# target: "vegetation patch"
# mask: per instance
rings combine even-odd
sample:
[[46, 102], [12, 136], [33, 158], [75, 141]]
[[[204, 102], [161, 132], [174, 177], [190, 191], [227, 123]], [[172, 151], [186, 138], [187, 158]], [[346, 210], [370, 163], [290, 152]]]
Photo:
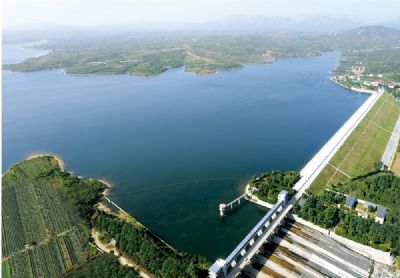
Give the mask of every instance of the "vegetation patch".
[[2, 264], [2, 273], [1, 277], [6, 278], [10, 278], [11, 276], [11, 268], [9, 263], [7, 262], [9, 261], [3, 261]]
[[65, 276], [71, 278], [94, 277], [114, 277], [133, 278], [140, 277], [131, 267], [123, 266], [115, 259], [115, 255], [104, 253], [97, 256], [82, 266], [72, 271]]
[[116, 246], [118, 250], [127, 255], [154, 274], [158, 277], [207, 277], [207, 270], [210, 264], [204, 257], [196, 255], [191, 255], [181, 252], [177, 253], [176, 251], [171, 249], [150, 234], [145, 228], [136, 226], [121, 219], [113, 215], [108, 214], [102, 211], [98, 211], [94, 216], [93, 221], [93, 227], [98, 230], [109, 238], [114, 238], [116, 241]]
[[396, 176], [391, 173], [379, 173], [368, 176], [350, 180], [344, 183], [340, 183], [334, 187], [334, 190], [347, 194], [351, 194], [360, 199], [370, 201], [376, 204], [385, 206], [388, 210], [388, 213], [386, 217], [386, 221], [394, 224], [396, 223], [400, 223], [400, 177]]
[[303, 194], [302, 198], [306, 200], [301, 206], [297, 202], [293, 208], [292, 212], [302, 218], [313, 223], [323, 227], [333, 229], [336, 234], [383, 251], [389, 251], [397, 257], [400, 253], [400, 224], [385, 222], [381, 225], [370, 218], [365, 218], [358, 216], [356, 211], [348, 208], [344, 206], [345, 197], [341, 194], [329, 191], [325, 191], [318, 196], [310, 192]]
[[264, 201], [272, 204], [276, 203], [279, 192], [285, 189], [289, 194], [288, 198], [290, 198], [294, 195], [295, 191], [292, 187], [300, 178], [299, 172], [295, 171], [273, 171], [271, 172], [265, 173], [258, 177], [252, 178], [249, 183], [251, 187], [257, 188], [256, 196]]

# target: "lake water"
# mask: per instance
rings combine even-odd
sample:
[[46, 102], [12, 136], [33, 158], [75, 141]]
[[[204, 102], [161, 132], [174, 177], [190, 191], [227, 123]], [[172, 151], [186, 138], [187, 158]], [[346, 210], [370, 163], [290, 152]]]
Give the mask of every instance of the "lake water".
[[[182, 250], [199, 253], [213, 259], [226, 256], [267, 211], [252, 204], [247, 204], [231, 216], [220, 218], [217, 204], [230, 201], [243, 192], [246, 181], [252, 175], [273, 169], [300, 169], [358, 107], [366, 100], [367, 96], [350, 92], [334, 84], [328, 79], [329, 73], [338, 63], [338, 53], [325, 53], [322, 57], [279, 60], [271, 65], [248, 65], [239, 70], [219, 72], [213, 75], [199, 76], [184, 72], [182, 68], [170, 70], [157, 77], [147, 78], [122, 75], [78, 76], [64, 74], [62, 70], [25, 73], [3, 72], [3, 173], [13, 164], [35, 153], [55, 153], [65, 161], [67, 169], [85, 177], [98, 177], [107, 179], [114, 185], [111, 196], [118, 204], [175, 247]], [[4, 47], [4, 61], [12, 62], [43, 53], [10, 46]]]

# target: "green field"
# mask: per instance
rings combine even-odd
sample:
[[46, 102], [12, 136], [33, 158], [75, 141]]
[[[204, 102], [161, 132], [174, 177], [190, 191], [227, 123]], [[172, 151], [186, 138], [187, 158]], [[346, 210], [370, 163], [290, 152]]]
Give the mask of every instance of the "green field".
[[370, 172], [376, 169], [376, 163], [380, 161], [390, 137], [390, 133], [393, 129], [400, 113], [400, 106], [389, 93], [384, 93], [344, 143], [336, 153], [327, 165], [317, 177], [310, 187], [311, 192], [319, 194], [327, 187]]
[[2, 219], [3, 223], [2, 238], [3, 266], [7, 266], [12, 277], [57, 277], [85, 261], [94, 250], [87, 244], [90, 234], [88, 229], [83, 222], [76, 208], [66, 201], [61, 190], [65, 180], [59, 176], [60, 170], [58, 163], [53, 157], [43, 156], [22, 162], [14, 166], [3, 176], [2, 195]]
[[5, 262], [2, 262], [2, 273], [1, 277], [6, 278], [12, 277], [11, 276], [11, 270], [10, 265], [7, 261], [3, 261]]

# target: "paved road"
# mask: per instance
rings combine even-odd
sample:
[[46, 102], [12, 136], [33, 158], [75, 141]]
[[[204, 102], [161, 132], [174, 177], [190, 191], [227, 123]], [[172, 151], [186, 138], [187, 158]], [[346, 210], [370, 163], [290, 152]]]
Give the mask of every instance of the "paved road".
[[393, 130], [390, 139], [387, 145], [384, 153], [382, 157], [382, 161], [384, 165], [389, 167], [396, 151], [396, 148], [400, 138], [400, 115]]

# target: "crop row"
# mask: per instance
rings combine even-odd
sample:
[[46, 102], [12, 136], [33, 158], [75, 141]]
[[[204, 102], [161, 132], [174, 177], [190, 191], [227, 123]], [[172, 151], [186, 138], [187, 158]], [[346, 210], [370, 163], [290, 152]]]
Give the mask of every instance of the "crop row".
[[7, 187], [2, 189], [2, 253], [4, 258], [15, 252], [24, 248], [26, 242], [22, 224], [20, 219], [20, 215], [15, 194], [13, 187]]
[[28, 244], [33, 244], [38, 243], [48, 238], [48, 230], [46, 227], [41, 207], [39, 204], [38, 197], [34, 189], [35, 183], [32, 181], [23, 184], [21, 183], [16, 184], [12, 187], [14, 187], [16, 197], [19, 210], [20, 218], [24, 231], [26, 242]]
[[36, 184], [35, 189], [37, 195], [40, 196], [39, 201], [47, 227], [52, 234], [58, 234], [72, 227], [73, 225], [69, 216], [71, 212], [63, 205], [64, 203], [62, 199], [60, 191], [57, 185], [47, 180], [42, 180]]
[[86, 245], [86, 243], [80, 240], [82, 232], [77, 229], [74, 229], [66, 235], [53, 239], [46, 243], [36, 246], [14, 256], [10, 259], [10, 263], [12, 271], [12, 277], [57, 277], [69, 270], [86, 259], [85, 250], [81, 247]]

